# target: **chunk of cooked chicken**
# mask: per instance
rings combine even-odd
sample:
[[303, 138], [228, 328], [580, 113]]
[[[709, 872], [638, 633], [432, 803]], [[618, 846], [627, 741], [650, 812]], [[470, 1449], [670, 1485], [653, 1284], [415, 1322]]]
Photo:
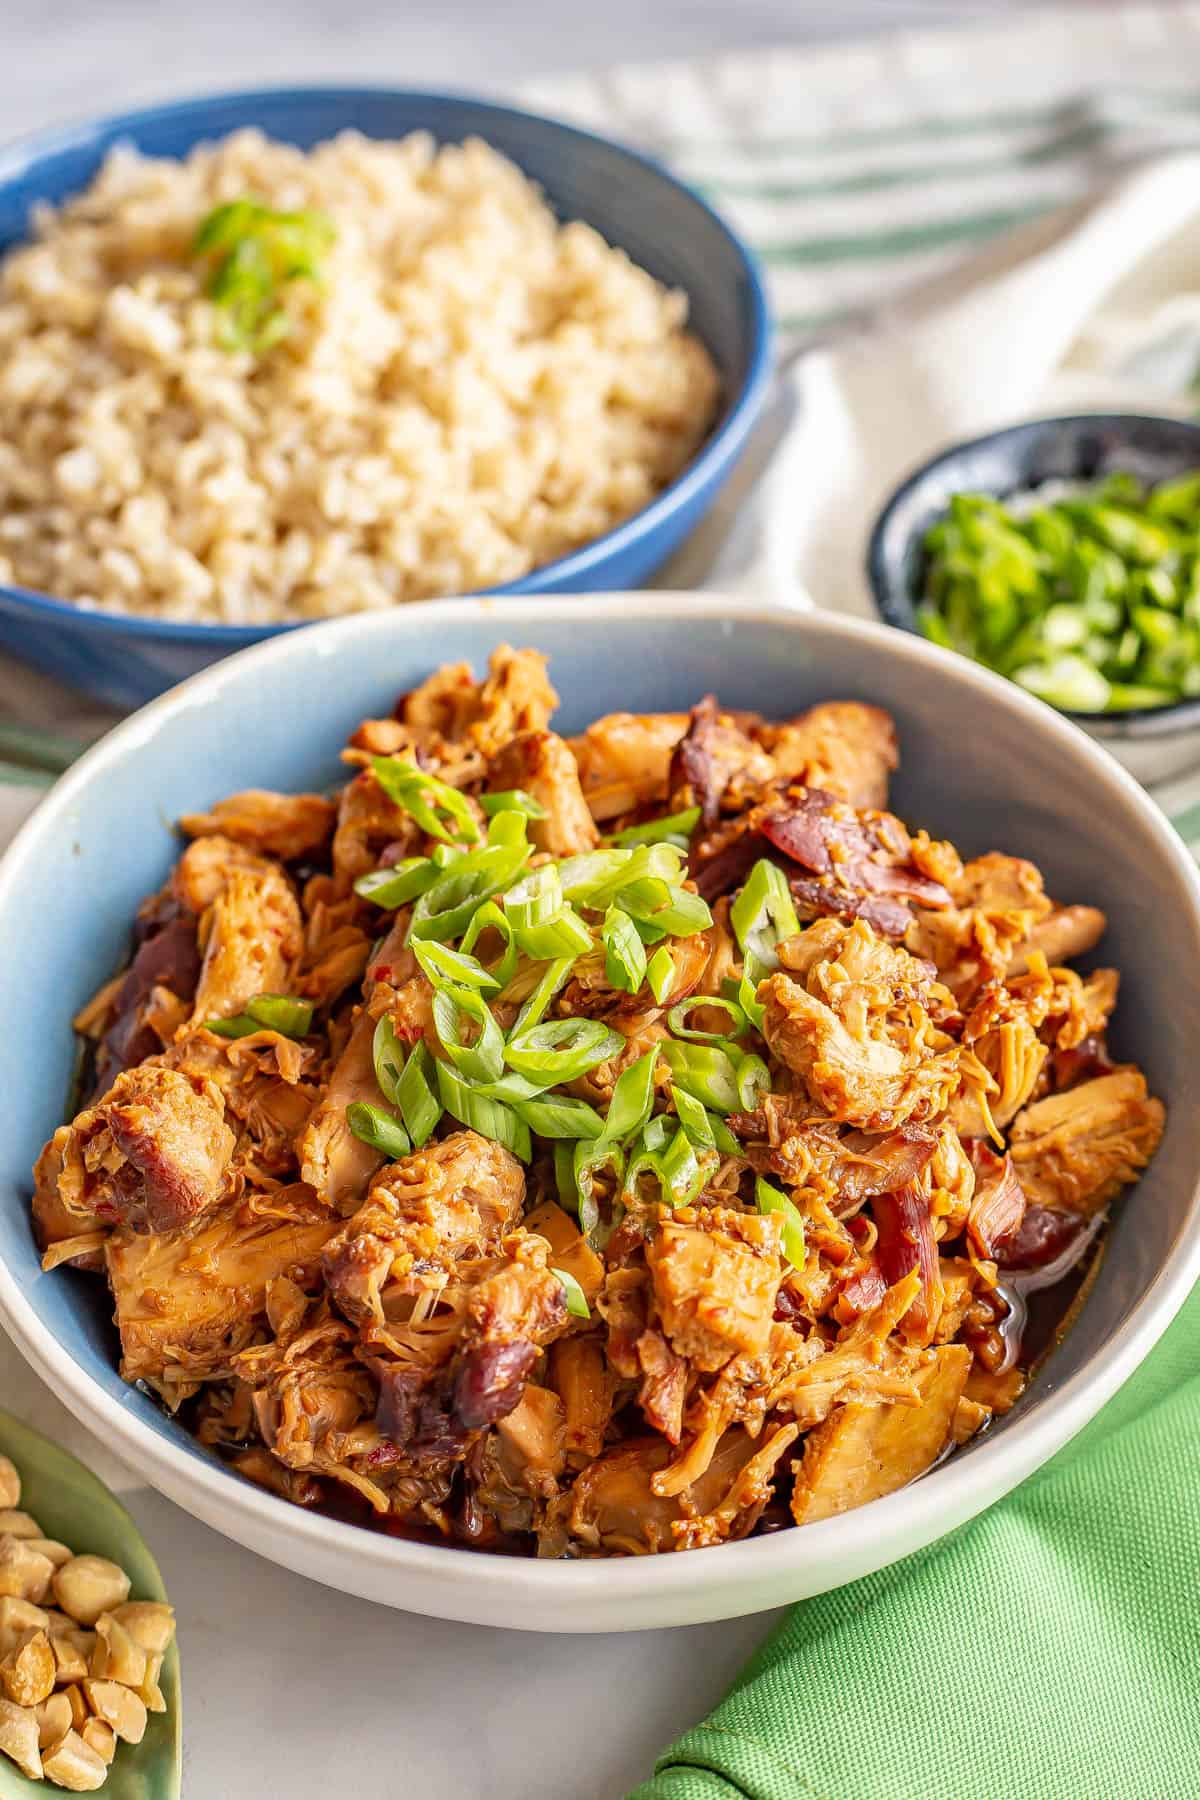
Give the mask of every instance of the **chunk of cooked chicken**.
[[356, 879], [376, 869], [384, 852], [391, 852], [391, 860], [399, 860], [418, 851], [421, 839], [420, 829], [415, 820], [386, 794], [371, 768], [364, 768], [342, 790], [338, 805], [336, 826], [332, 842], [332, 862], [337, 893], [349, 896]]
[[104, 1098], [57, 1131], [38, 1160], [36, 1209], [46, 1221], [60, 1213], [76, 1221], [75, 1230], [121, 1223], [136, 1232], [166, 1231], [192, 1224], [224, 1196], [236, 1135], [226, 1122], [221, 1090], [211, 1081], [193, 1078], [155, 1063], [148, 1063], [119, 1074]]
[[380, 1153], [354, 1135], [346, 1118], [346, 1107], [355, 1102], [378, 1104], [380, 1097], [374, 1065], [373, 1042], [377, 1022], [365, 1008], [358, 1016], [321, 1099], [311, 1115], [298, 1145], [301, 1175], [327, 1205], [345, 1214], [361, 1199], [372, 1176], [383, 1160]]
[[[660, 1437], [636, 1439], [608, 1450], [584, 1469], [550, 1513], [540, 1536], [540, 1555], [561, 1555], [572, 1542], [586, 1554], [636, 1555], [691, 1547], [699, 1526], [701, 1542], [733, 1541], [749, 1534], [770, 1496], [770, 1471], [760, 1463], [744, 1489], [738, 1479], [763, 1447], [739, 1427], [726, 1433], [702, 1476], [678, 1494], [660, 1495], [654, 1491], [653, 1478], [670, 1459], [671, 1449]], [[775, 1435], [776, 1456], [781, 1455], [794, 1434]]]
[[122, 1227], [111, 1234], [104, 1252], [122, 1350], [122, 1375], [131, 1382], [146, 1381], [174, 1408], [203, 1382], [229, 1377], [233, 1358], [262, 1328], [268, 1287], [280, 1274], [302, 1275], [311, 1284], [322, 1248], [337, 1225], [302, 1186], [213, 1211], [194, 1229], [144, 1236]]
[[530, 731], [512, 738], [494, 758], [489, 768], [488, 785], [493, 793], [522, 788], [540, 805], [546, 816], [529, 822], [529, 836], [535, 847], [559, 859], [591, 849], [599, 842], [599, 834], [583, 795], [576, 761], [564, 739], [549, 731]]
[[1022, 974], [1029, 965], [1030, 954], [1041, 953], [1051, 965], [1060, 964], [1084, 954], [1095, 946], [1104, 934], [1107, 922], [1104, 914], [1099, 908], [1077, 904], [1057, 907], [1033, 925], [1011, 959], [1008, 969], [1010, 975]]
[[800, 1077], [810, 1097], [837, 1120], [880, 1132], [942, 1112], [957, 1082], [957, 1047], [937, 1029], [929, 1013], [946, 999], [927, 966], [903, 949], [880, 941], [862, 919], [848, 926], [834, 920], [821, 920], [782, 947], [781, 958], [793, 975], [778, 972], [761, 983], [757, 997], [765, 1009], [763, 1032], [771, 1051]]
[[735, 1354], [763, 1348], [769, 1335], [782, 1268], [780, 1249], [781, 1216], [746, 1214], [719, 1206], [685, 1210], [663, 1220], [644, 1250], [664, 1331], [672, 1347], [700, 1370], [717, 1370]]
[[591, 724], [583, 734], [568, 741], [575, 758], [585, 799], [594, 819], [603, 822], [657, 801], [665, 804], [672, 755], [688, 727], [688, 715], [677, 713], [643, 714], [612, 713]]
[[1161, 1140], [1165, 1116], [1161, 1101], [1148, 1095], [1145, 1079], [1137, 1068], [1126, 1067], [1031, 1103], [1014, 1119], [1008, 1145], [1019, 1183], [1029, 1203], [1089, 1215], [1104, 1206], [1146, 1165]]
[[525, 1194], [525, 1176], [520, 1164], [505, 1147], [470, 1130], [461, 1130], [387, 1167], [375, 1182], [366, 1201], [329, 1245], [323, 1266], [329, 1291], [345, 1315], [355, 1321], [385, 1318], [384, 1289], [393, 1284], [400, 1293], [415, 1294], [424, 1286], [436, 1287], [454, 1272], [460, 1257], [489, 1255], [520, 1216]]
[[288, 989], [292, 967], [302, 951], [303, 933], [298, 901], [291, 884], [278, 864], [261, 871], [234, 871], [201, 922], [204, 959], [193, 1005], [192, 1023], [201, 1026], [207, 1019], [227, 1017], [242, 1010], [248, 1001], [261, 994], [284, 992]]
[[733, 715], [720, 710], [715, 695], [709, 694], [691, 711], [686, 732], [673, 750], [668, 773], [668, 808], [673, 812], [699, 805], [703, 829], [713, 827], [727, 793], [732, 806], [746, 805], [763, 786], [775, 780], [776, 770], [772, 758], [739, 726]]
[[235, 873], [253, 874], [265, 877], [278, 872], [279, 866], [275, 860], [259, 854], [223, 834], [213, 833], [196, 839], [188, 845], [176, 864], [168, 885], [168, 892], [182, 906], [194, 915], [201, 916], [226, 889]]
[[800, 916], [830, 916], [865, 919], [880, 935], [902, 940], [912, 923], [915, 907], [942, 909], [952, 906], [949, 891], [914, 861], [915, 844], [902, 823], [889, 812], [856, 810], [844, 800], [820, 788], [790, 788], [752, 811], [747, 818], [765, 840], [802, 870], [788, 876]]
[[951, 1440], [956, 1410], [971, 1366], [971, 1351], [964, 1345], [952, 1344], [934, 1350], [915, 1378], [919, 1394], [919, 1404], [878, 1407], [853, 1403], [841, 1405], [806, 1438], [791, 1502], [795, 1523], [803, 1525], [847, 1511], [905, 1487], [933, 1465]]
[[314, 855], [324, 849], [332, 834], [336, 817], [335, 803], [317, 794], [285, 794], [263, 789], [245, 789], [218, 802], [207, 812], [182, 815], [178, 824], [190, 838], [218, 833], [258, 853], [288, 861]]
[[900, 762], [894, 723], [889, 714], [880, 708], [850, 700], [819, 703], [785, 724], [762, 726], [757, 734], [774, 761], [778, 777], [805, 786], [823, 789], [861, 808], [883, 808], [887, 805], [889, 778]]

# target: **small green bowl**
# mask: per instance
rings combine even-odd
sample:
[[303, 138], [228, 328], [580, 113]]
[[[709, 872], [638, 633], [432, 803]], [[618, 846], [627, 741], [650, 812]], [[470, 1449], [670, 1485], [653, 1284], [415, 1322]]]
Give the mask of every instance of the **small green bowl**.
[[[47, 1534], [78, 1552], [103, 1555], [130, 1574], [132, 1599], [162, 1602], [168, 1599], [158, 1566], [128, 1512], [83, 1464], [8, 1413], [0, 1410], [0, 1452], [14, 1462], [22, 1481], [21, 1507], [35, 1516]], [[177, 1646], [171, 1645], [159, 1681], [167, 1706], [166, 1713], [151, 1714], [141, 1745], [120, 1744], [101, 1793], [109, 1800], [177, 1800], [181, 1792], [181, 1687]], [[61, 1791], [50, 1783], [28, 1780], [4, 1755], [0, 1755], [0, 1795], [5, 1800], [44, 1800]]]

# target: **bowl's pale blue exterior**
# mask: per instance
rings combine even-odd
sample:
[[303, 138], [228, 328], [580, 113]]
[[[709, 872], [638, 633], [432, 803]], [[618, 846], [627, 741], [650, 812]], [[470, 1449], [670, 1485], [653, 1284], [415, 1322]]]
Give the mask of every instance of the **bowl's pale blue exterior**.
[[[703, 200], [657, 164], [631, 150], [567, 125], [469, 97], [387, 89], [333, 88], [261, 91], [213, 97], [119, 115], [27, 138], [0, 153], [0, 252], [26, 237], [32, 207], [39, 201], [58, 202], [86, 187], [106, 153], [117, 143], [134, 143], [144, 154], [175, 156], [248, 125], [305, 149], [347, 128], [381, 139], [425, 129], [444, 142], [478, 135], [516, 162], [544, 190], [561, 217], [584, 219], [663, 282], [688, 293], [692, 325], [710, 350], [721, 375], [724, 399], [716, 428], [686, 471], [652, 504], [594, 543], [494, 592], [530, 594], [608, 591], [639, 587], [663, 564], [705, 515], [736, 462], [759, 410], [769, 376], [771, 332], [764, 290], [753, 254]], [[172, 625], [87, 612], [19, 589], [0, 587], [0, 647], [115, 706], [134, 707], [230, 652], [294, 627], [254, 628]]]
[[973, 666], [904, 635], [815, 615], [721, 614], [721, 602], [612, 595], [594, 602], [594, 615], [565, 602], [460, 602], [317, 626], [235, 659], [143, 711], [86, 758], [46, 800], [0, 867], [0, 1088], [5, 1100], [0, 1150], [0, 1259], [38, 1318], [103, 1393], [192, 1461], [205, 1453], [117, 1374], [108, 1300], [99, 1282], [66, 1271], [42, 1275], [29, 1228], [30, 1167], [44, 1138], [59, 1124], [73, 1055], [69, 1016], [112, 971], [124, 952], [137, 902], [160, 883], [179, 849], [169, 821], [248, 784], [300, 790], [339, 778], [338, 748], [361, 717], [388, 713], [397, 695], [443, 660], [465, 658], [480, 668], [497, 642], [535, 643], [550, 655], [550, 674], [564, 701], [559, 723], [569, 731], [608, 709], [684, 708], [711, 689], [728, 704], [785, 716], [824, 696], [873, 699], [895, 713], [904, 757], [893, 800], [900, 814], [972, 852], [997, 846], [1035, 859], [1055, 896], [1102, 904], [1111, 920], [1103, 951], [1123, 971], [1118, 1051], [1141, 1062], [1170, 1115], [1162, 1152], [1119, 1212], [1108, 1256], [1083, 1316], [1026, 1401], [966, 1456], [1002, 1456], [1004, 1436], [1095, 1360], [1177, 1255], [1195, 1255], [1194, 1200], [1200, 1161], [1200, 1109], [1195, 1104], [1195, 1023], [1200, 1014], [1200, 913], [1195, 875], [1147, 798], [1075, 729]]

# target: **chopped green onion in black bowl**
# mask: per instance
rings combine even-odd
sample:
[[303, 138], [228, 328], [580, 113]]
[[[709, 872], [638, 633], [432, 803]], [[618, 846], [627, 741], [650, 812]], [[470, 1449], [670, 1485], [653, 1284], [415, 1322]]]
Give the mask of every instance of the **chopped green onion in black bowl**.
[[867, 567], [883, 618], [982, 663], [1104, 735], [1157, 735], [1195, 726], [1200, 719], [1200, 425], [1181, 420], [1105, 415], [1035, 422], [947, 451], [910, 477], [887, 505], [872, 536]]

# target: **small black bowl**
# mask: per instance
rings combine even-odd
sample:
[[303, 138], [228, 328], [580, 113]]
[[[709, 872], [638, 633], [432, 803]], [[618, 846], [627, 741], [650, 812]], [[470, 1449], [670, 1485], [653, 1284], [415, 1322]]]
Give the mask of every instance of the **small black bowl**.
[[[929, 528], [947, 512], [951, 498], [958, 493], [982, 493], [1002, 500], [1050, 481], [1093, 481], [1116, 472], [1130, 472], [1149, 486], [1200, 468], [1200, 424], [1176, 418], [1130, 414], [1086, 414], [1031, 421], [952, 446], [920, 466], [902, 482], [885, 505], [870, 535], [866, 570], [878, 610], [886, 623], [916, 633], [915, 608], [924, 591], [924, 537]], [[1066, 713], [1094, 736], [1103, 739], [1145, 739], [1172, 736], [1200, 725], [1200, 698], [1190, 698], [1162, 707], [1123, 713]]]

